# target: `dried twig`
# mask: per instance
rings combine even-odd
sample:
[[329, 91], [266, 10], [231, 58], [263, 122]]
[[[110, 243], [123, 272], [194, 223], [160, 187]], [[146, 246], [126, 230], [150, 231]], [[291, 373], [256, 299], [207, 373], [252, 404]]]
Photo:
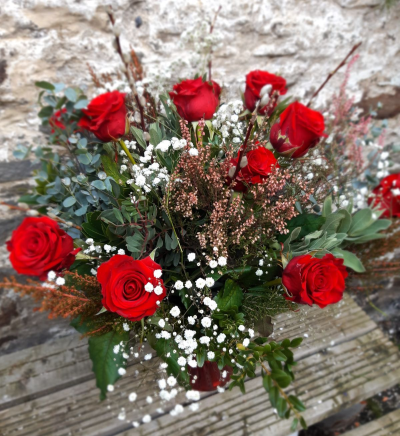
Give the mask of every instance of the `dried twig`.
[[329, 73], [329, 74], [326, 79], [318, 89], [314, 92], [309, 101], [307, 105], [308, 108], [310, 106], [312, 101], [319, 93], [325, 86], [328, 82], [336, 73], [341, 67], [345, 65], [350, 56], [355, 52], [362, 43], [363, 42], [358, 42], [360, 43], [356, 44], [342, 61], [333, 72]]
[[[211, 81], [212, 79], [211, 71], [212, 65], [212, 45], [210, 51], [210, 56], [208, 64], [208, 80]], [[212, 34], [215, 24], [217, 17], [222, 7], [220, 5], [216, 12], [213, 20], [210, 27], [210, 35]]]
[[[126, 59], [123, 53], [120, 40], [119, 32], [114, 28], [115, 41], [117, 53], [118, 53], [124, 66], [124, 73], [132, 90], [133, 95], [139, 109], [141, 121], [141, 126], [143, 131], [145, 131], [145, 127], [144, 112], [142, 104], [141, 104], [139, 95], [138, 95], [134, 80], [132, 78], [129, 72], [131, 71], [131, 65]], [[107, 12], [107, 14], [112, 25], [115, 26], [115, 19], [111, 8], [111, 6]]]
[[247, 146], [248, 141], [252, 130], [254, 125], [257, 118], [257, 114], [260, 102], [260, 100], [257, 104], [255, 109], [252, 114], [247, 130], [245, 140], [242, 146], [240, 147], [238, 155], [238, 160], [235, 172], [232, 178], [232, 181], [236, 181], [235, 180], [240, 170], [240, 164]]

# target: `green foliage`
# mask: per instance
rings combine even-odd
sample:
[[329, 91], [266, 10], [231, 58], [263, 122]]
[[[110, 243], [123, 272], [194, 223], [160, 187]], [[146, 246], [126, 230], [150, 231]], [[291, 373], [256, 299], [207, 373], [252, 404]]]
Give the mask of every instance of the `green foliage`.
[[225, 285], [223, 289], [219, 291], [218, 295], [215, 298], [215, 302], [216, 300], [219, 309], [223, 311], [236, 310], [236, 312], [241, 305], [243, 297], [243, 293], [239, 285], [229, 278], [225, 283]]
[[228, 389], [233, 389], [236, 385], [243, 393], [245, 389], [244, 378], [248, 377], [252, 378], [256, 377], [256, 368], [261, 366], [262, 380], [262, 384], [269, 396], [271, 406], [277, 409], [279, 417], [288, 419], [292, 413], [295, 417], [292, 428], [296, 429], [299, 422], [305, 424], [304, 420], [299, 413], [305, 410], [305, 407], [301, 400], [294, 395], [286, 395], [283, 390], [290, 385], [294, 379], [292, 368], [297, 364], [294, 360], [293, 353], [290, 349], [300, 345], [303, 338], [297, 338], [291, 341], [288, 338], [280, 342], [270, 341], [269, 343], [267, 338], [259, 337], [245, 346], [239, 343], [237, 346], [239, 353], [236, 357], [236, 361], [240, 364], [240, 370], [236, 367], [231, 378], [232, 381]]
[[167, 371], [169, 375], [173, 375], [179, 381], [181, 385], [185, 386], [189, 386], [189, 376], [186, 371], [182, 371], [180, 366], [177, 362], [179, 355], [176, 351], [176, 345], [172, 339], [158, 339], [151, 344], [157, 353], [158, 356], [168, 364]]
[[[126, 368], [126, 362], [123, 356], [123, 352], [127, 349], [127, 345], [129, 338], [129, 333], [120, 328], [120, 331], [113, 330], [101, 335], [89, 337], [89, 354], [93, 365], [92, 369], [96, 378], [96, 385], [100, 390], [100, 400], [104, 400], [107, 395], [107, 389], [108, 385], [113, 385], [120, 377], [118, 372], [118, 368]], [[71, 326], [75, 328], [80, 334], [86, 334], [93, 330], [92, 322], [88, 321], [82, 322], [80, 316], [71, 321]], [[114, 346], [119, 346], [119, 352], [114, 354]], [[103, 310], [98, 313], [103, 312]]]
[[118, 183], [120, 179], [124, 184], [128, 179], [129, 178], [125, 175], [120, 173], [119, 168], [117, 164], [109, 155], [106, 154], [101, 156], [101, 162], [103, 166], [104, 171], [106, 174], [108, 176]]
[[[300, 232], [297, 237], [302, 238], [311, 233], [312, 233], [322, 227], [325, 222], [326, 218], [323, 216], [312, 214], [300, 214], [288, 221], [287, 228], [290, 234], [295, 228], [301, 228]], [[280, 234], [277, 238], [279, 242], [283, 242], [287, 239], [287, 235]]]
[[[108, 385], [113, 385], [120, 377], [117, 369], [126, 367], [126, 363], [122, 355], [129, 339], [129, 332], [118, 333], [114, 330], [100, 336], [91, 336], [89, 339], [89, 354], [93, 364], [92, 369], [96, 377], [96, 385], [100, 390], [100, 399], [103, 400], [107, 397], [107, 389]], [[118, 353], [114, 353], [114, 346], [120, 345], [120, 349]]]
[[386, 230], [390, 225], [392, 221], [385, 219], [379, 219], [381, 212], [370, 208], [362, 209], [351, 215], [347, 209], [339, 209], [332, 213], [332, 202], [330, 196], [325, 200], [321, 220], [314, 218], [310, 221], [310, 217], [315, 215], [297, 216], [294, 220], [292, 226], [298, 224], [299, 226], [291, 230], [289, 237], [285, 240], [284, 247], [284, 252], [286, 257], [294, 257], [309, 253], [322, 258], [326, 253], [331, 253], [335, 256], [344, 259], [344, 265], [360, 273], [365, 272], [365, 269], [361, 262], [356, 255], [344, 249], [351, 244], [358, 244], [386, 237], [379, 231]]

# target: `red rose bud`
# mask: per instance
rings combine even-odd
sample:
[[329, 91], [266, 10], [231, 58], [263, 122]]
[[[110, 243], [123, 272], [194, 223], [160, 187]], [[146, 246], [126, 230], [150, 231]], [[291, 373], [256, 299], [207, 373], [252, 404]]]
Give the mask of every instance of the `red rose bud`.
[[221, 91], [220, 87], [215, 81], [208, 82], [204, 82], [200, 76], [199, 78], [192, 80], [188, 79], [174, 85], [173, 91], [169, 93], [170, 97], [175, 105], [180, 116], [184, 119], [190, 122], [196, 122], [203, 118], [206, 120], [211, 119], [219, 104], [219, 98]]
[[39, 277], [42, 280], [46, 280], [49, 271], [60, 272], [64, 269], [69, 269], [75, 260], [75, 256], [80, 250], [80, 248], [74, 250], [73, 244], [73, 240], [66, 232], [59, 228], [57, 222], [47, 217], [26, 217], [17, 229], [13, 231], [11, 240], [7, 242], [7, 248], [10, 253], [10, 261], [14, 269], [20, 274]]
[[49, 123], [52, 128], [51, 133], [54, 133], [56, 128], [64, 130], [66, 128], [62, 120], [62, 114], [66, 113], [68, 109], [64, 108], [62, 109], [57, 111], [50, 117], [49, 122]]
[[[279, 76], [277, 76], [266, 71], [256, 70], [246, 75], [246, 86], [244, 94], [245, 104], [246, 108], [251, 112], [253, 112], [256, 106], [257, 101], [261, 99], [259, 113], [266, 114], [267, 110], [267, 105], [273, 93], [277, 92], [279, 95], [283, 95], [287, 92], [285, 79]], [[274, 101], [269, 110], [269, 114], [272, 112], [276, 105], [276, 101]]]
[[[279, 168], [279, 165], [273, 153], [269, 150], [262, 146], [250, 151], [242, 158], [240, 163], [241, 169], [238, 173], [236, 179], [236, 183], [232, 190], [243, 192], [247, 192], [247, 186], [245, 185], [258, 184], [262, 183], [271, 173], [274, 166]], [[229, 183], [230, 185], [238, 163], [238, 158], [236, 158], [231, 160], [232, 166], [228, 173]]]
[[79, 126], [91, 132], [99, 139], [105, 142], [118, 139], [124, 135], [126, 130], [126, 124], [127, 110], [125, 104], [125, 94], [121, 93], [118, 91], [114, 91], [102, 94], [92, 100], [89, 104], [87, 109], [81, 109], [84, 114], [78, 124]]
[[379, 184], [372, 192], [373, 196], [368, 199], [368, 204], [378, 208], [384, 211], [382, 215], [384, 217], [390, 218], [391, 217], [400, 217], [400, 173], [390, 175], [381, 180]]
[[310, 255], [305, 255], [294, 257], [288, 264], [284, 270], [282, 276], [282, 282], [285, 287], [292, 297], [285, 294], [286, 299], [300, 304], [317, 305], [322, 308], [330, 304], [338, 303], [342, 298], [345, 287], [345, 279], [348, 275], [346, 269], [343, 265], [343, 259], [337, 259], [331, 254], [326, 254], [322, 259], [314, 258]]
[[304, 156], [308, 150], [316, 146], [322, 136], [327, 136], [323, 133], [325, 128], [324, 119], [321, 113], [313, 110], [298, 102], [293, 102], [281, 113], [279, 121], [272, 126], [270, 134], [270, 141], [274, 148], [277, 152], [294, 158], [298, 158]]
[[147, 316], [153, 315], [158, 308], [158, 304], [166, 295], [166, 290], [163, 284], [163, 280], [155, 277], [154, 272], [162, 268], [149, 257], [142, 260], [135, 260], [131, 257], [126, 255], [115, 255], [108, 261], [104, 263], [98, 268], [97, 279], [101, 285], [103, 298], [102, 303], [106, 309], [132, 321], [138, 321]]
[[[233, 368], [227, 365], [220, 372], [217, 362], [205, 361], [202, 367], [197, 367], [193, 368], [188, 365], [188, 372], [190, 376], [190, 384], [193, 389], [198, 391], [203, 392], [215, 391], [218, 387], [222, 387], [226, 385], [226, 383], [230, 381], [231, 376], [233, 372]], [[225, 378], [222, 377], [222, 375], [225, 371]], [[195, 380], [194, 376], [198, 376]]]

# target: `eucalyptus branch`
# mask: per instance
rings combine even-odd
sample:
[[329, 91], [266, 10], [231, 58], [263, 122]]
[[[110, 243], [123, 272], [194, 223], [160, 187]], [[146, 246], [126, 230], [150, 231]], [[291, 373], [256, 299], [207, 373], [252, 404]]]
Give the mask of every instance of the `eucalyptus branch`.
[[79, 230], [82, 230], [82, 227], [79, 226], [72, 223], [73, 222], [68, 222], [53, 214], [45, 214], [33, 209], [26, 208], [9, 204], [5, 202], [0, 202], [0, 206], [1, 205], [5, 206], [12, 210], [17, 210], [25, 213], [32, 216], [49, 216], [54, 220], [67, 226], [68, 227], [73, 227]]
[[312, 101], [319, 93], [325, 86], [328, 82], [336, 73], [341, 67], [345, 65], [350, 56], [355, 52], [362, 43], [363, 42], [359, 42], [359, 43], [353, 46], [353, 47], [347, 55], [337, 67], [333, 72], [329, 73], [328, 77], [326, 79], [322, 84], [314, 93], [311, 97], [307, 105], [308, 108], [310, 106]]

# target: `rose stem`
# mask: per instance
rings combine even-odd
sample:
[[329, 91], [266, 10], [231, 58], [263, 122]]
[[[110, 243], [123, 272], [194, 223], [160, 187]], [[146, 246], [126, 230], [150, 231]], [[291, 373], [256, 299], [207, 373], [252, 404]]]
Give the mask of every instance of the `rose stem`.
[[[212, 47], [211, 45], [210, 52], [210, 56], [208, 64], [208, 80], [211, 81], [212, 79], [211, 69], [212, 67], [212, 54], [213, 52]], [[210, 29], [210, 35], [212, 34], [217, 17], [222, 7], [221, 5], [220, 5], [215, 14], [213, 21], [211, 22]]]
[[233, 181], [236, 179], [237, 175], [240, 170], [240, 164], [244, 153], [246, 148], [247, 148], [247, 143], [249, 139], [250, 135], [251, 132], [256, 120], [259, 103], [259, 101], [255, 109], [252, 114], [251, 120], [250, 120], [246, 134], [245, 140], [242, 146], [240, 147], [238, 155], [238, 160], [235, 172], [233, 177], [232, 180]]
[[137, 164], [136, 163], [134, 159], [128, 149], [125, 143], [122, 139], [119, 139], [119, 143], [125, 152], [127, 156], [133, 165]]
[[[144, 113], [143, 108], [140, 102], [139, 96], [138, 96], [135, 84], [131, 77], [129, 73], [129, 63], [125, 59], [124, 55], [122, 51], [119, 34], [117, 33], [113, 35], [115, 35], [116, 49], [119, 55], [124, 66], [124, 73], [132, 90], [135, 99], [139, 109], [141, 120], [141, 126], [143, 131], [145, 131]], [[115, 19], [112, 13], [112, 10], [110, 6], [107, 14], [113, 27], [115, 24]]]
[[[35, 214], [42, 216], [49, 216], [38, 211], [34, 209], [25, 208], [9, 204], [4, 202], [0, 202], [0, 205], [2, 205], [7, 207], [12, 210], [16, 210], [21, 211], [27, 213], [30, 211], [34, 211]], [[56, 221], [68, 226], [69, 227], [73, 227], [79, 230], [83, 229], [79, 226], [72, 224], [74, 223], [64, 221], [64, 220], [52, 214], [51, 218]]]
[[359, 43], [353, 46], [353, 47], [347, 55], [337, 67], [333, 72], [329, 73], [329, 74], [326, 79], [320, 87], [314, 93], [311, 97], [307, 105], [308, 108], [311, 104], [312, 100], [315, 98], [328, 82], [336, 73], [341, 67], [345, 65], [348, 59], [358, 48], [362, 43], [363, 42], [359, 42]]

